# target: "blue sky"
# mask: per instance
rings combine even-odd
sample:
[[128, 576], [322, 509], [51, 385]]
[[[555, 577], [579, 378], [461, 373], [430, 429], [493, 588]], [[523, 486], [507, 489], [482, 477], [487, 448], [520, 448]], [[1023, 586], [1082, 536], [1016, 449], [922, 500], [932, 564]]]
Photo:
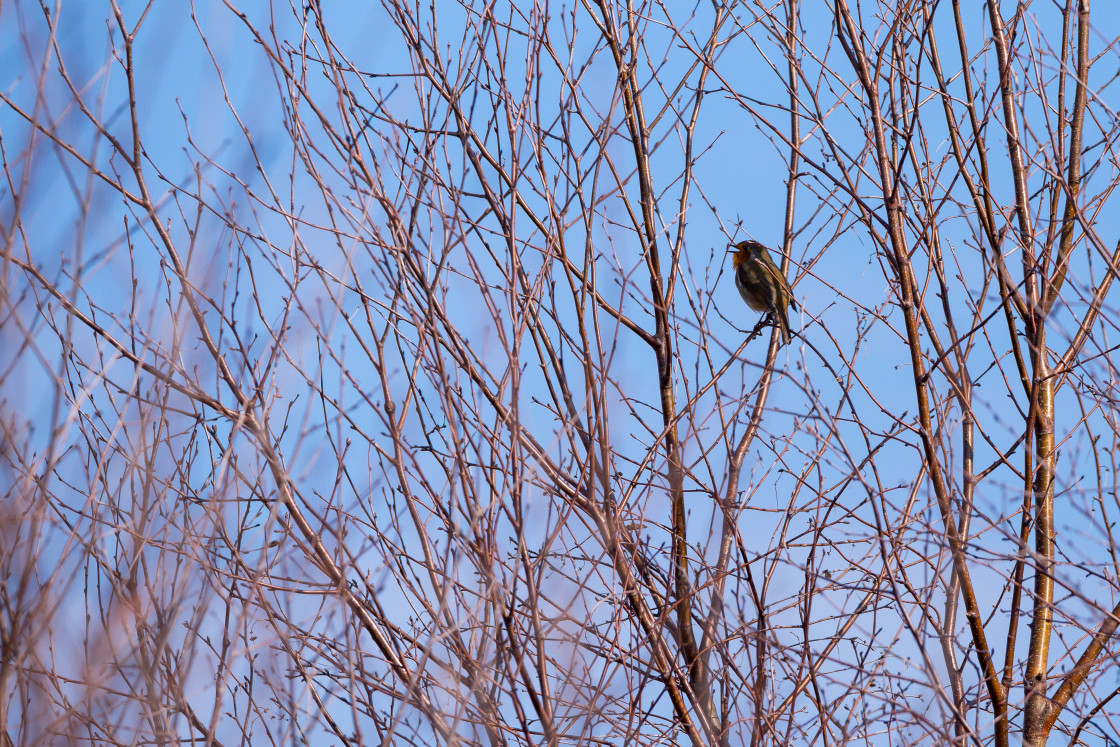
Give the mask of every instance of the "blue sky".
[[[367, 248], [384, 235], [385, 212], [369, 194], [351, 188], [336, 152], [313, 161], [330, 191], [323, 192], [294, 152], [279, 91], [290, 90], [257, 41], [223, 3], [153, 5], [136, 39], [136, 87], [147, 174], [194, 279], [237, 324], [209, 320], [223, 350], [249, 349], [245, 382], [262, 373], [274, 422], [287, 425], [280, 443], [307, 496], [334, 496], [356, 513], [389, 514], [394, 478], [383, 473], [380, 381], [362, 346], [364, 314], [372, 313], [372, 334], [396, 324], [387, 312], [395, 270]], [[919, 459], [914, 432], [890, 431], [897, 420], [913, 423], [914, 389], [898, 309], [892, 305], [883, 262], [848, 198], [829, 194], [841, 173], [808, 116], [792, 249], [798, 340], [782, 351], [760, 436], [744, 467], [742, 534], [761, 551], [847, 511], [831, 545], [797, 547], [771, 568], [775, 597], [806, 582], [806, 568], [829, 571], [838, 580], [817, 604], [849, 610], [876, 543], [870, 496], [888, 493], [889, 522], [917, 558], [938, 521], [927, 490], [913, 484]], [[654, 178], [663, 262], [682, 222], [686, 225], [676, 306], [679, 399], [703, 389], [684, 423], [693, 542], [712, 555], [719, 521], [710, 494], [724, 487], [727, 447], [743, 431], [770, 331], [738, 350], [759, 317], [740, 302], [724, 264], [725, 246], [749, 234], [775, 248], [782, 242], [787, 173], [785, 68], [772, 39], [737, 6], [742, 33], [728, 40], [707, 83], [695, 140], [695, 182], [683, 216], [678, 205], [683, 150], [671, 109], [654, 128]], [[60, 272], [81, 304], [124, 338], [136, 331], [212, 384], [217, 378], [183, 312], [163, 255], [141, 215], [57, 150], [43, 146], [33, 158], [17, 246], [52, 278]], [[483, 286], [500, 281], [501, 260], [487, 264], [484, 242], [503, 254], [496, 222], [483, 210], [479, 184], [454, 136], [421, 158], [404, 133], [369, 119], [389, 192], [420, 172], [425, 157], [458, 183], [457, 216], [478, 221], [471, 232], [422, 212], [415, 250], [429, 278], [438, 278], [457, 327], [479, 358], [502, 368], [505, 342], [521, 323], [509, 306], [491, 316]], [[620, 492], [631, 489], [651, 547], [666, 548], [667, 501], [657, 463], [642, 463], [656, 437], [656, 379], [650, 347], [599, 313], [583, 320], [598, 323], [614, 384], [604, 388]], [[431, 99], [409, 74], [412, 64], [383, 9], [325, 3], [336, 49], [359, 71], [346, 77], [365, 109], [416, 126]], [[575, 252], [592, 245], [603, 295], [650, 330], [648, 281], [627, 208], [638, 195], [630, 178], [627, 199], [605, 196], [587, 230], [574, 203], [564, 205], [564, 239]], [[57, 41], [77, 84], [112, 136], [128, 141], [127, 82], [109, 52], [120, 44], [101, 4], [65, 3]], [[334, 124], [350, 111], [332, 96], [313, 28], [305, 36], [289, 9], [249, 3], [242, 9], [262, 31], [273, 24], [282, 54], [305, 47], [307, 96], [299, 111], [320, 138], [312, 103]], [[0, 23], [0, 64], [6, 96], [33, 110], [45, 35], [38, 9], [19, 4]], [[1094, 510], [1084, 477], [1094, 469], [1093, 453], [1081, 438], [1063, 449], [1059, 488], [1069, 497], [1058, 523], [1072, 562], [1108, 565], [1099, 530], [1074, 540]], [[1013, 442], [1023, 423], [997, 362], [1006, 361], [1006, 327], [996, 322], [991, 353], [981, 344], [971, 359], [981, 428], [1001, 449]], [[582, 11], [573, 44], [565, 8], [553, 7], [552, 41], [581, 73], [580, 101], [608, 121], [617, 72], [605, 51], [589, 56], [598, 40]], [[24, 352], [4, 384], [4, 397], [47, 412], [59, 393], [42, 380], [55, 372], [60, 346], [29, 294], [20, 307], [34, 325], [37, 353]], [[961, 252], [960, 276], [949, 280], [955, 314], [981, 299], [994, 311], [995, 287], [981, 294], [976, 222], [963, 207], [938, 224], [944, 244]], [[57, 120], [59, 133], [109, 173], [126, 168], [69, 103], [71, 96], [47, 60], [43, 119]], [[990, 530], [976, 552], [1013, 553], [1009, 530], [1022, 485], [1000, 468], [977, 497], [978, 524]], [[1116, 8], [1100, 3], [1093, 9], [1095, 68], [1095, 125], [1112, 114], [1118, 22]], [[643, 30], [643, 51], [669, 81], [684, 73], [682, 44], [703, 45], [711, 8], [698, 4], [681, 39], [670, 36], [656, 18]], [[829, 136], [850, 156], [868, 143], [860, 120], [846, 108], [858, 99], [803, 56], [807, 79], [820, 75]], [[520, 417], [561, 455], [568, 435], [547, 402], [546, 374], [526, 352]], [[437, 2], [441, 49], [449, 61], [471, 56], [462, 7]], [[542, 122], [559, 118], [568, 102], [555, 68], [541, 70]], [[197, 482], [219, 497], [228, 453], [199, 453]], [[28, 139], [28, 126], [6, 106], [0, 112], [0, 129], [9, 162]], [[418, 370], [405, 344], [388, 379], [393, 399], [405, 399]], [[553, 526], [556, 507], [543, 490], [526, 493], [537, 540]], [[1084, 391], [1111, 386], [1110, 359], [1104, 354], [1077, 372]], [[1060, 396], [1059, 431], [1084, 434], [1073, 384]], [[404, 426], [415, 441], [444, 425], [421, 418], [422, 407], [439, 416], [438, 392], [425, 390], [430, 398]], [[1006, 203], [1010, 188], [998, 137], [989, 136], [996, 198]], [[557, 340], [579, 326], [571, 299], [559, 298], [551, 330]], [[487, 127], [486, 86], [463, 85], [462, 104]], [[811, 9], [805, 17], [804, 46], [815, 53], [831, 27]], [[1032, 4], [1027, 33], [1047, 40], [1055, 11]], [[1095, 219], [1100, 234], [1113, 242], [1120, 229], [1111, 196]], [[1071, 272], [1071, 297], [1101, 271], [1078, 255]], [[610, 183], [605, 173], [579, 170], [572, 160], [549, 175], [580, 173], [584, 188]], [[948, 153], [943, 124], [923, 114], [932, 153]], [[594, 127], [570, 133], [577, 155], [593, 160]], [[517, 224], [519, 246], [540, 248], [543, 240], [522, 215]], [[888, 668], [904, 672], [916, 648], [905, 635]], [[1056, 312], [1051, 331], [1054, 349], [1072, 332], [1067, 311]], [[624, 167], [632, 157], [626, 137], [615, 134], [606, 149]], [[417, 455], [416, 474], [437, 474], [446, 460], [433, 453]], [[309, 380], [329, 391], [338, 411], [328, 415], [308, 390]], [[644, 92], [651, 122], [668, 96], [652, 84]], [[1116, 312], [1114, 289], [1098, 344], [1107, 351]], [[542, 255], [527, 251], [523, 261], [532, 277], [545, 277]], [[126, 388], [135, 372], [116, 360], [108, 377]], [[1114, 179], [1116, 163], [1104, 149], [1095, 179]], [[992, 464], [996, 451], [980, 438], [975, 455], [978, 468]], [[976, 575], [995, 594], [1006, 565]], [[686, 116], [692, 109], [687, 87], [667, 98]], [[1110, 411], [1089, 408], [1092, 427], [1108, 432]], [[951, 35], [944, 2], [936, 29], [944, 51]], [[488, 142], [509, 153], [528, 144], [495, 134]], [[369, 561], [387, 584], [393, 567], [370, 550]], [[857, 187], [868, 203], [882, 207], [872, 178]], [[99, 407], [108, 399], [95, 377], [84, 381]], [[914, 568], [929, 586], [948, 566]], [[875, 469], [856, 468], [878, 440]], [[513, 81], [524, 70], [514, 53], [505, 65]], [[336, 481], [340, 463], [365, 480]], [[41, 454], [51, 433], [41, 430], [30, 440]], [[329, 276], [292, 261], [300, 251]], [[250, 462], [254, 451], [241, 443], [229, 451]], [[0, 209], [10, 215], [12, 191], [0, 191]], [[1104, 586], [1089, 578], [1084, 593], [1093, 600]], [[959, 413], [949, 408], [945, 429], [959, 429]], [[339, 411], [368, 430], [355, 437]], [[508, 50], [525, 53], [527, 42], [513, 35]], [[849, 70], [834, 45], [827, 62]], [[275, 517], [262, 512], [261, 544]], [[974, 50], [985, 26], [977, 6]], [[846, 400], [841, 387], [850, 376], [859, 381]], [[837, 487], [855, 471], [867, 482]], [[448, 477], [449, 500], [457, 500], [455, 480]], [[79, 339], [93, 361], [94, 341]], [[927, 304], [940, 324], [940, 301]], [[484, 482], [482, 473], [454, 478]], [[342, 238], [324, 229], [335, 220]], [[361, 282], [372, 304], [353, 289]], [[711, 376], [732, 362], [714, 386]]]

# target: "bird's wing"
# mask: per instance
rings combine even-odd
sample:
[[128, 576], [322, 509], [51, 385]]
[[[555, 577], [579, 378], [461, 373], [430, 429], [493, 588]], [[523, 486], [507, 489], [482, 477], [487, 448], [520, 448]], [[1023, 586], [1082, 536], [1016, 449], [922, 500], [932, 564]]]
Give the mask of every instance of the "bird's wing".
[[790, 299], [790, 303], [796, 307], [792, 294], [792, 290], [785, 276], [771, 258], [769, 262], [761, 262], [759, 263], [766, 272], [783, 287]]

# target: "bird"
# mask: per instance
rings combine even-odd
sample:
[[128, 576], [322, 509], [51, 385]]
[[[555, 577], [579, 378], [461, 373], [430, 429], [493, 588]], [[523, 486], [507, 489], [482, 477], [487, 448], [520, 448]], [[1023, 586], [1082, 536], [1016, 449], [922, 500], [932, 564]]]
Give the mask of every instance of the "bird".
[[797, 307], [788, 281], [771, 257], [768, 249], [758, 241], [746, 240], [735, 244], [730, 250], [734, 270], [735, 284], [745, 302], [754, 311], [772, 313], [781, 332], [782, 344], [788, 344], [792, 338], [788, 319], [787, 306]]

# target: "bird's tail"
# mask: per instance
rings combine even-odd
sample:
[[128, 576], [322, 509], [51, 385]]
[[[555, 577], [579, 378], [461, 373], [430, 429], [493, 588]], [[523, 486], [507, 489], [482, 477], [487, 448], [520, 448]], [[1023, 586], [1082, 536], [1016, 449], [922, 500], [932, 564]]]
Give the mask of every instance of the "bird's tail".
[[788, 313], [786, 309], [780, 309], [775, 312], [776, 319], [781, 332], [783, 345], [788, 345], [791, 340], [791, 331], [788, 319]]

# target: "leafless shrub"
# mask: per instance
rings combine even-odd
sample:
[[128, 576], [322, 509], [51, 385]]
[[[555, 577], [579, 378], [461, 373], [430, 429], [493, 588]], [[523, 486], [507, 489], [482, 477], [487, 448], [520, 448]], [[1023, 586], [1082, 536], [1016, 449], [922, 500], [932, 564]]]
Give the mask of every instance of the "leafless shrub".
[[[384, 3], [380, 8], [95, 3], [3, 6], [2, 199], [0, 539], [4, 566], [0, 682], [6, 743], [781, 744], [987, 744], [1114, 741], [1117, 465], [1114, 349], [1118, 119], [1112, 107], [1118, 44], [1082, 3], [975, 6], [953, 3], [624, 6], [586, 0], [574, 5]], [[724, 246], [749, 231], [773, 239], [804, 309], [789, 347], [741, 304], [725, 272]]]

